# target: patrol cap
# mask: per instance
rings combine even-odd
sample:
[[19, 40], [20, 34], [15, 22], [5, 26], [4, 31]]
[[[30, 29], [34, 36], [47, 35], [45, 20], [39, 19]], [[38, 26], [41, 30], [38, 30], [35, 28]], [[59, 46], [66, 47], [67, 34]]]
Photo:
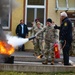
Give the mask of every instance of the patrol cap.
[[68, 16], [66, 12], [62, 12], [61, 15], [62, 16], [67, 17]]
[[52, 23], [52, 19], [48, 18], [47, 21], [48, 22]]
[[40, 19], [38, 19], [38, 18], [34, 20], [36, 21]]

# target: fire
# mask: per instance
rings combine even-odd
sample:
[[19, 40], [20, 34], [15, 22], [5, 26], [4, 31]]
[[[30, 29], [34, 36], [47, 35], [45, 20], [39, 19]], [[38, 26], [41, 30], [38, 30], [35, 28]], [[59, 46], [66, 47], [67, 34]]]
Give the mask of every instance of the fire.
[[3, 41], [0, 41], [0, 54], [11, 55], [14, 51], [14, 47], [11, 45]]

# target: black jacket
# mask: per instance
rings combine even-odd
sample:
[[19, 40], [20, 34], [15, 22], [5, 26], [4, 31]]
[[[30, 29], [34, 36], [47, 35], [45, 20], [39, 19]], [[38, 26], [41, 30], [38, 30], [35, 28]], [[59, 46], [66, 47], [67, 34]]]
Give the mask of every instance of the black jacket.
[[62, 23], [60, 27], [56, 26], [53, 28], [58, 29], [60, 30], [59, 36], [59, 39], [63, 41], [66, 40], [66, 41], [71, 43], [72, 41], [72, 24], [70, 20], [66, 17], [63, 21], [62, 19]]
[[24, 29], [24, 33], [22, 35], [22, 28], [21, 24], [19, 24], [16, 29], [16, 32], [17, 36], [22, 37], [24, 37], [28, 35], [28, 30], [27, 25], [24, 24], [23, 31]]

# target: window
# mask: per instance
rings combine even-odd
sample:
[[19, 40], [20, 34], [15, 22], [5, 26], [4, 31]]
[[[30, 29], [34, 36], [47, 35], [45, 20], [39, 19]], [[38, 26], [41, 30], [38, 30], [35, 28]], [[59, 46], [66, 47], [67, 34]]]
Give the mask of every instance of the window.
[[3, 29], [10, 29], [10, 2], [9, 4], [10, 0], [4, 0], [6, 1], [0, 0], [1, 3], [0, 8], [1, 8], [0, 11], [0, 24], [2, 25]]
[[75, 0], [68, 0], [69, 9], [70, 8], [75, 8]]
[[33, 20], [34, 22], [36, 18], [39, 18], [40, 22], [42, 22], [45, 26], [46, 21], [45, 23], [46, 19], [46, 0], [26, 0], [26, 15], [25, 13], [26, 17], [25, 15], [26, 20], [25, 21], [28, 26], [28, 27], [32, 27], [31, 23]]
[[[58, 0], [59, 7], [62, 8], [66, 8], [66, 0]], [[62, 3], [61, 4], [61, 2], [62, 2]]]
[[44, 5], [44, 0], [28, 0], [28, 5]]
[[56, 0], [56, 10], [75, 10], [75, 0]]

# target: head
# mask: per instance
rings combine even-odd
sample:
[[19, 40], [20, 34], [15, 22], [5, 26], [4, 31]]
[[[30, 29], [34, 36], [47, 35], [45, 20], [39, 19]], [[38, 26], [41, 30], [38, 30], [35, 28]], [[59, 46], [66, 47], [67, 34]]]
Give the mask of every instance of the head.
[[24, 20], [21, 19], [20, 22], [20, 24], [24, 24]]
[[36, 23], [40, 21], [39, 20], [38, 18], [36, 19], [35, 20]]
[[49, 27], [52, 23], [52, 19], [48, 18], [46, 22]]
[[67, 13], [66, 12], [62, 12], [60, 15], [61, 20], [66, 19], [64, 18], [68, 17]]
[[37, 27], [40, 28], [40, 22], [37, 22]]

